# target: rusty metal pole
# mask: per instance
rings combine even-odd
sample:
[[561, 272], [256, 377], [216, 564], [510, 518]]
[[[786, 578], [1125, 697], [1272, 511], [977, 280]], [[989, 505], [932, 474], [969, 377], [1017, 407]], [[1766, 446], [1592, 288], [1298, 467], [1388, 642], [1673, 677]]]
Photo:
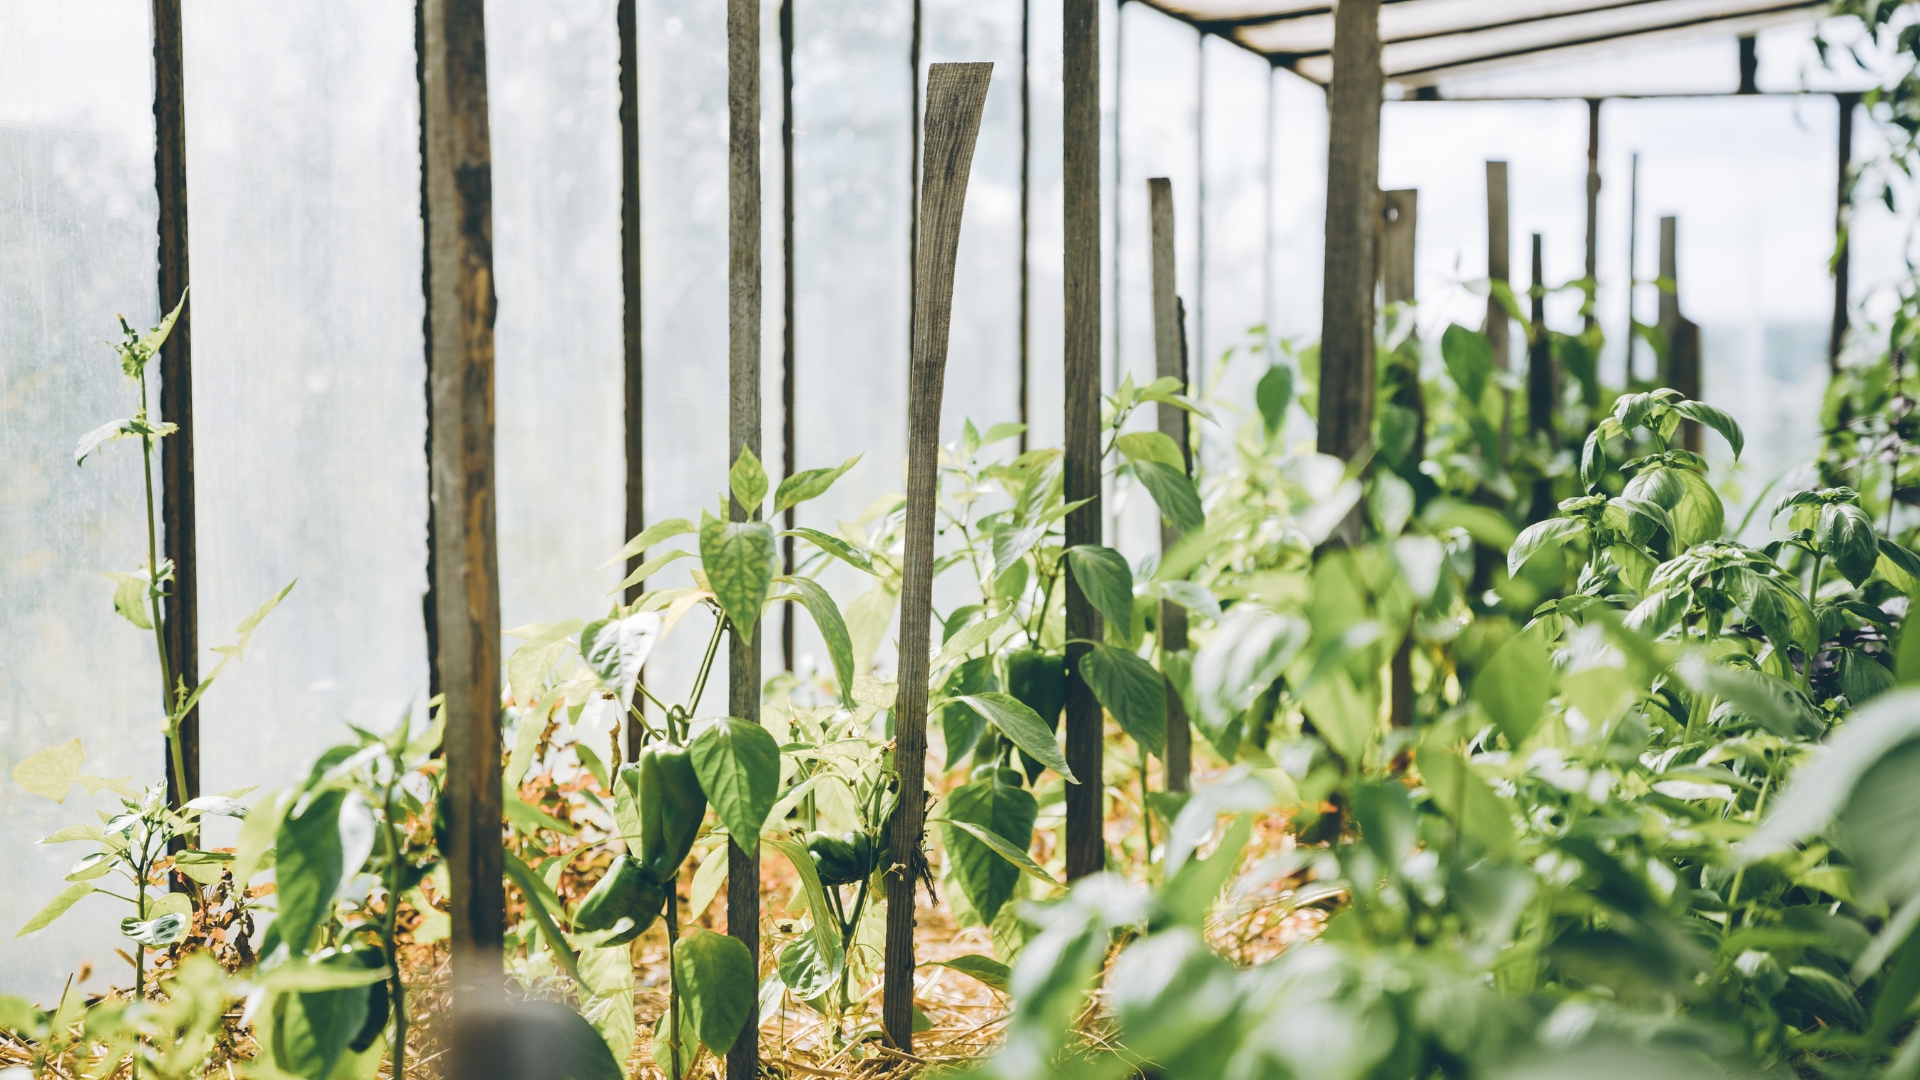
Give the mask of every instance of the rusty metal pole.
[[501, 950], [504, 928], [501, 759], [500, 624], [495, 507], [494, 434], [494, 325], [496, 310], [491, 243], [491, 178], [483, 0], [423, 0], [420, 15], [430, 418], [430, 489], [433, 506], [433, 586], [437, 628], [437, 667], [445, 702], [445, 735], [452, 976], [456, 1015], [462, 998], [498, 996], [504, 987]]

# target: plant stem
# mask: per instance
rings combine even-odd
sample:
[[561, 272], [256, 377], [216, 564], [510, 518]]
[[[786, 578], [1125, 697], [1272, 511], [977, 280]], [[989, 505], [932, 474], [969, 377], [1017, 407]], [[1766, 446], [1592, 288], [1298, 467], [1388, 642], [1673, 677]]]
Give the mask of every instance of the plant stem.
[[1153, 838], [1152, 815], [1148, 799], [1149, 791], [1149, 764], [1147, 750], [1143, 747], [1139, 747], [1139, 777], [1141, 793], [1141, 818], [1145, 840], [1144, 865], [1150, 870], [1152, 864]]
[[398, 886], [401, 864], [400, 839], [394, 821], [393, 793], [402, 772], [402, 763], [397, 754], [392, 760], [392, 775], [384, 791], [384, 818], [388, 849], [387, 885], [388, 905], [383, 932], [386, 960], [391, 965], [390, 990], [390, 1006], [393, 1017], [394, 1039], [392, 1051], [392, 1080], [405, 1080], [405, 1062], [408, 1019], [401, 968], [396, 949], [398, 907], [400, 899]]
[[[698, 708], [701, 699], [716, 656], [723, 632], [730, 621], [722, 611], [715, 623], [691, 694], [688, 699], [693, 708]], [[671, 719], [669, 719], [669, 738], [673, 736]]]
[[[1816, 599], [1822, 567], [1823, 553], [1815, 551], [1807, 594], [1807, 598], [1810, 605], [1816, 603]], [[1808, 662], [1811, 666], [1812, 658], [1808, 656]]]
[[[187, 798], [187, 785], [179, 735], [180, 718], [176, 713], [160, 598], [160, 573], [157, 541], [156, 504], [152, 474], [153, 439], [151, 435], [141, 434], [148, 550], [148, 604], [159, 664], [163, 713], [167, 718], [166, 729], [176, 796], [182, 802]], [[139, 378], [140, 414], [144, 418], [147, 412], [147, 385], [143, 368]]]
[[680, 1030], [678, 1022], [680, 1006], [676, 952], [679, 935], [677, 913], [677, 882], [670, 881], [666, 883], [666, 919], [669, 943], [669, 1040], [671, 1071], [671, 1080], [681, 1080], [681, 1059]]

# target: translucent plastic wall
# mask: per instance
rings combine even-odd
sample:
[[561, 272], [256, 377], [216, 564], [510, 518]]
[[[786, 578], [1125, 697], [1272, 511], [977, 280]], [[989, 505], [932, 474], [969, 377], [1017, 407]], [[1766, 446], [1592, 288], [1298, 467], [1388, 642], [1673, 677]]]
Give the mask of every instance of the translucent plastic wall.
[[349, 737], [345, 720], [384, 731], [413, 703], [424, 701], [428, 674], [421, 604], [426, 582], [426, 484], [417, 100], [412, 10], [376, 0], [259, 5], [239, 0], [200, 0], [185, 6], [184, 39], [193, 328], [201, 670], [208, 673], [235, 625], [290, 581], [298, 584], [253, 635], [246, 655], [202, 700], [202, 782], [206, 792], [282, 785], [304, 774], [318, 752]]
[[82, 739], [88, 773], [152, 784], [161, 777], [160, 687], [151, 638], [114, 614], [106, 571], [136, 571], [147, 560], [139, 447], [123, 440], [77, 469], [71, 454], [81, 435], [114, 418], [131, 415], [137, 401], [107, 342], [118, 339], [116, 313], [143, 328], [156, 321], [156, 210], [146, 5], [135, 0], [62, 4], [9, 0], [0, 4], [0, 551], [0, 864], [10, 885], [0, 892], [0, 991], [52, 996], [82, 960], [100, 971], [85, 988], [98, 993], [110, 979], [131, 980], [113, 951], [122, 910], [103, 896], [82, 901], [53, 929], [16, 939], [13, 932], [65, 887], [61, 878], [82, 852], [69, 845], [42, 847], [33, 842], [66, 825], [94, 822], [93, 807], [110, 805], [111, 795], [88, 797], [76, 787], [61, 806], [21, 790], [9, 777], [20, 759], [52, 744]]

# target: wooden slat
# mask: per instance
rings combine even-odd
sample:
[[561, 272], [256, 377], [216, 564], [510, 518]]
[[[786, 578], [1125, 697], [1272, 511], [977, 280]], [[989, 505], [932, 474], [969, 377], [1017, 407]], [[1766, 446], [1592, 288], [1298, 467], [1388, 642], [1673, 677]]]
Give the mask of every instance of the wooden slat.
[[[1063, 0], [1064, 420], [1064, 493], [1067, 501], [1088, 500], [1065, 518], [1066, 545], [1099, 544], [1102, 530], [1100, 440], [1101, 338], [1101, 141], [1099, 35], [1100, 0]], [[1065, 758], [1082, 783], [1066, 785], [1065, 869], [1069, 880], [1104, 870], [1101, 707], [1079, 674], [1078, 664], [1088, 645], [1068, 646], [1069, 676], [1065, 708]], [[1101, 617], [1070, 575], [1064, 600], [1067, 638], [1094, 642], [1101, 639]]]
[[[1506, 161], [1486, 161], [1488, 240], [1488, 280], [1510, 284], [1510, 245], [1508, 191], [1508, 167]], [[1509, 371], [1511, 358], [1510, 317], [1503, 303], [1490, 289], [1483, 331], [1490, 345], [1495, 369]], [[1500, 443], [1502, 463], [1506, 460], [1510, 446], [1512, 409], [1512, 392], [1502, 387], [1502, 408]]]
[[[173, 577], [162, 608], [165, 666], [173, 681], [162, 707], [170, 714], [173, 695], [182, 684], [190, 690], [198, 684], [197, 534], [191, 351], [192, 303], [182, 311], [160, 353], [159, 419], [179, 425], [176, 433], [159, 441], [162, 498], [163, 558], [173, 563]], [[169, 313], [187, 292], [190, 282], [181, 0], [152, 0], [152, 30], [155, 130], [155, 181], [158, 204], [158, 311]], [[197, 706], [182, 718], [179, 731], [180, 760], [176, 769], [170, 748], [165, 752], [169, 802], [176, 806], [200, 795], [200, 715]]]
[[[1182, 339], [1181, 306], [1176, 291], [1175, 218], [1171, 182], [1166, 178], [1148, 179], [1150, 238], [1151, 294], [1157, 378], [1173, 377], [1188, 383]], [[1166, 687], [1167, 716], [1164, 788], [1169, 791], [1188, 791], [1191, 772], [1191, 725], [1178, 692], [1170, 682]], [[1157, 608], [1162, 651], [1177, 652], [1189, 647], [1186, 608], [1164, 599]], [[1181, 447], [1189, 475], [1193, 467], [1186, 411], [1163, 403], [1157, 407], [1158, 429]], [[1183, 535], [1163, 517], [1161, 521], [1162, 553], [1170, 551]]]
[[[782, 480], [792, 477], [797, 471], [797, 437], [796, 414], [797, 387], [794, 170], [794, 0], [781, 0], [779, 10], [782, 110], [782, 378]], [[795, 603], [782, 604], [782, 643], [784, 671], [795, 671]], [[795, 536], [782, 537], [782, 572], [791, 576], [796, 566]], [[797, 508], [789, 505], [784, 515], [783, 529], [790, 532], [797, 525]]]
[[502, 987], [501, 946], [504, 924], [501, 831], [500, 623], [495, 520], [494, 430], [494, 325], [496, 310], [491, 244], [490, 163], [483, 0], [425, 0], [421, 11], [426, 260], [431, 412], [430, 490], [434, 508], [434, 591], [438, 630], [437, 660], [446, 709], [445, 741], [453, 988], [457, 996], [499, 993]]
[[[1374, 304], [1380, 111], [1383, 91], [1378, 30], [1380, 0], [1349, 0], [1337, 9], [1333, 78], [1329, 91], [1330, 137], [1327, 186], [1318, 447], [1321, 452], [1350, 460], [1371, 444], [1374, 388]], [[1359, 541], [1360, 516], [1356, 511], [1342, 524], [1336, 535], [1349, 544]]]
[[1639, 280], [1638, 246], [1639, 234], [1638, 204], [1639, 200], [1639, 155], [1636, 151], [1630, 156], [1627, 288], [1627, 320], [1625, 344], [1625, 374], [1628, 387], [1632, 388], [1638, 376], [1636, 360], [1640, 336], [1637, 330], [1638, 316], [1637, 299]]
[[[1661, 217], [1659, 275], [1669, 286], [1660, 290], [1658, 325], [1667, 344], [1666, 368], [1662, 373], [1662, 384], [1679, 391], [1688, 398], [1699, 400], [1702, 396], [1699, 329], [1681, 312], [1677, 268], [1677, 217]], [[1702, 433], [1699, 425], [1692, 421], [1682, 421], [1679, 444], [1683, 448], [1698, 453], [1702, 451]]]
[[[1586, 187], [1586, 222], [1584, 274], [1591, 287], [1597, 287], [1598, 212], [1602, 182], [1599, 167], [1601, 103], [1600, 99], [1592, 99], [1587, 102], [1589, 109], [1589, 130]], [[1584, 326], [1589, 329], [1596, 325], [1597, 316], [1590, 308], [1584, 317]]]
[[1021, 123], [1018, 308], [1018, 419], [1023, 428], [1018, 438], [1018, 451], [1024, 455], [1030, 448], [1031, 426], [1031, 384], [1030, 361], [1031, 310], [1030, 255], [1032, 118], [1031, 113], [1031, 46], [1032, 0], [1022, 0], [1020, 109]]
[[1834, 296], [1829, 348], [1830, 373], [1837, 374], [1849, 322], [1850, 258], [1849, 227], [1852, 178], [1853, 121], [1861, 95], [1852, 93], [1835, 94], [1839, 118], [1836, 163], [1836, 225], [1837, 245], [1833, 264]]
[[[621, 226], [622, 252], [624, 441], [625, 451], [625, 534], [632, 538], [646, 528], [645, 503], [643, 316], [639, 91], [639, 51], [636, 0], [617, 0], [616, 27], [619, 43], [619, 115], [622, 153]], [[641, 719], [630, 711], [626, 721], [626, 758], [635, 761], [643, 740]], [[628, 587], [623, 600], [630, 604], [637, 602], [646, 589], [642, 580]], [[646, 551], [629, 558], [625, 571], [630, 574], [646, 559]]]
[[[1529, 431], [1551, 440], [1555, 433], [1554, 408], [1557, 397], [1557, 381], [1548, 335], [1544, 324], [1545, 286], [1543, 271], [1543, 234], [1533, 233], [1531, 245], [1530, 321], [1528, 330], [1529, 362], [1527, 377]], [[1534, 481], [1530, 520], [1538, 521], [1552, 516], [1555, 511], [1551, 481], [1544, 477]]]
[[[1412, 304], [1416, 298], [1416, 244], [1418, 213], [1418, 191], [1407, 189], [1383, 192], [1379, 249], [1383, 300], [1388, 303]], [[1411, 661], [1413, 634], [1408, 628], [1390, 662], [1389, 699], [1390, 723], [1396, 727], [1412, 727], [1413, 695]], [[1410, 453], [1414, 466], [1423, 458], [1426, 429], [1426, 410], [1417, 370], [1404, 373], [1395, 386], [1394, 404], [1413, 409], [1416, 417], [1415, 433]]]
[[887, 915], [883, 1017], [888, 1038], [896, 1047], [911, 1050], [913, 1029], [914, 897], [916, 884], [924, 869], [926, 721], [931, 639], [934, 526], [938, 500], [938, 443], [957, 253], [969, 175], [991, 73], [991, 63], [931, 64], [927, 81], [914, 332], [909, 372], [907, 505], [900, 624], [898, 692], [895, 713], [895, 765], [899, 778], [899, 801], [888, 829], [893, 862], [886, 871]]
[[[762, 456], [761, 303], [760, 7], [757, 0], [727, 0], [729, 138], [729, 463], [745, 449]], [[730, 839], [727, 909], [728, 933], [745, 943], [759, 965], [760, 880], [759, 861]], [[760, 722], [762, 640], [757, 626], [734, 629], [729, 636], [729, 715], [756, 724]], [[750, 1004], [744, 1032], [727, 1054], [728, 1080], [752, 1080], [758, 1073], [758, 998]], [[747, 508], [728, 500], [734, 521], [758, 516], [759, 508]]]

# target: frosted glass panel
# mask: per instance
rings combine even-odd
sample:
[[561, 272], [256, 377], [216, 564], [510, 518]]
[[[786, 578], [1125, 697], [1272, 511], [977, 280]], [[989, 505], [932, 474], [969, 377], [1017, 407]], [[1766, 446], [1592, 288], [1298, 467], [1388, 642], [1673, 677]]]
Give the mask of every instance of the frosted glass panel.
[[347, 737], [342, 721], [388, 727], [427, 687], [424, 623], [426, 485], [417, 101], [412, 12], [377, 0], [253, 4], [237, 0], [211, 0], [187, 5], [185, 44], [193, 295], [202, 673], [240, 620], [290, 580], [299, 582], [203, 704], [203, 785], [207, 791], [284, 783], [304, 774], [316, 752]]
[[[613, 0], [568, 0], [548, 4], [488, 3], [489, 107], [493, 156], [493, 238], [499, 309], [496, 331], [496, 385], [502, 626], [598, 616], [623, 575], [619, 567], [598, 568], [623, 544], [625, 487], [620, 218], [621, 185], [617, 35]], [[673, 466], [663, 461], [654, 475], [671, 474]]]
[[0, 993], [24, 994], [49, 1004], [82, 960], [97, 968], [86, 992], [131, 984], [131, 973], [114, 954], [121, 905], [100, 896], [83, 901], [52, 927], [21, 939], [13, 931], [65, 886], [60, 879], [82, 851], [33, 843], [67, 824], [87, 822], [114, 797], [73, 791], [62, 806], [23, 791], [9, 779], [20, 758], [55, 743], [82, 738], [89, 773], [155, 783], [163, 768], [158, 676], [151, 638], [115, 615], [104, 570], [134, 571], [147, 560], [138, 445], [118, 443], [76, 470], [71, 451], [82, 434], [136, 406], [106, 339], [117, 338], [116, 312], [142, 328], [156, 321], [156, 217], [147, 7], [138, 0], [60, 4], [0, 1], [0, 551], [0, 592], [6, 611], [0, 622], [0, 860], [11, 886], [0, 893]]

